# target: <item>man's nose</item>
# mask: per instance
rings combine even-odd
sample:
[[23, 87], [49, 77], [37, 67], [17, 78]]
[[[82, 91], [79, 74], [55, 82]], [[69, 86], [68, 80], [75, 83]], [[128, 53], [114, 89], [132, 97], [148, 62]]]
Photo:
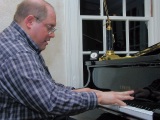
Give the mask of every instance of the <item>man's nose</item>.
[[50, 38], [54, 38], [55, 37], [55, 33], [53, 32], [49, 34]]

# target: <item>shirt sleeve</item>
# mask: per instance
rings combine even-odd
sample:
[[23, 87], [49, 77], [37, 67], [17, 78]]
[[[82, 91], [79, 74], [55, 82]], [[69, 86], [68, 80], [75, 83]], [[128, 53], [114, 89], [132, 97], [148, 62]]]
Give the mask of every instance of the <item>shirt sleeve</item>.
[[72, 115], [83, 112], [87, 110], [94, 109], [97, 105], [97, 97], [95, 93], [93, 92], [84, 92], [78, 93], [71, 90], [75, 88], [70, 87], [66, 87], [61, 84], [55, 83], [51, 76], [48, 73], [39, 59], [38, 55], [32, 53], [22, 52], [17, 54], [5, 61], [5, 62], [2, 66], [3, 74], [4, 78], [2, 82], [5, 87], [3, 88], [9, 96], [10, 96], [18, 102], [28, 107], [28, 108], [48, 114], [67, 115]]

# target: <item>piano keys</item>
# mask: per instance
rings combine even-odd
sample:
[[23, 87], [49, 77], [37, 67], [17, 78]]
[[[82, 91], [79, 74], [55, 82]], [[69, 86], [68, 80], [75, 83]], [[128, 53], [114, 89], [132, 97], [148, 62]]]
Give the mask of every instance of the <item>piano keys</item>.
[[137, 120], [137, 119], [140, 120], [138, 119], [147, 120], [160, 120], [160, 103], [157, 103], [153, 101], [139, 100], [135, 99], [137, 100], [125, 101], [127, 104], [127, 106], [110, 105], [99, 105], [99, 108], [104, 110], [105, 111], [109, 112], [110, 110], [110, 112], [118, 115], [117, 113], [118, 113], [124, 116], [126, 115], [127, 116], [130, 118]]
[[111, 112], [113, 114], [117, 114], [117, 116], [122, 116], [120, 115], [125, 116], [126, 114], [126, 117], [133, 120], [133, 119], [136, 120], [142, 119], [143, 120], [153, 120], [153, 112], [151, 111], [145, 110], [143, 109], [130, 106], [125, 106], [109, 105], [104, 105], [99, 107], [101, 108], [99, 109], [102, 109], [107, 112]]

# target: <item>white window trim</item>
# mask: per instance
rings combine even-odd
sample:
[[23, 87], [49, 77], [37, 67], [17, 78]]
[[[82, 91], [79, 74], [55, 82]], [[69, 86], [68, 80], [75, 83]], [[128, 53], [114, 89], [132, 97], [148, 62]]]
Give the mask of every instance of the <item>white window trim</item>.
[[70, 86], [73, 86], [77, 88], [82, 87], [83, 83], [82, 72], [81, 73], [82, 66], [81, 62], [82, 62], [81, 48], [80, 38], [79, 19], [80, 14], [79, 9], [79, 0], [65, 0], [65, 35], [65, 45], [66, 49], [65, 54], [66, 58], [65, 62], [66, 68], [67, 78], [67, 82], [66, 84]]
[[153, 25], [152, 23], [153, 28], [152, 35], [153, 36], [152, 39], [154, 40], [151, 41], [151, 45], [155, 44], [156, 43], [160, 42], [160, 37], [159, 39], [160, 31], [160, 11], [159, 13], [160, 9], [160, 0], [153, 0], [153, 23], [152, 21]]

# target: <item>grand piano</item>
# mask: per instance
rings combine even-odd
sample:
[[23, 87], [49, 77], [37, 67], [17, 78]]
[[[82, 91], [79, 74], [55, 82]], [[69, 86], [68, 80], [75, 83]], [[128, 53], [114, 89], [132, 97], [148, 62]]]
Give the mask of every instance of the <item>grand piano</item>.
[[[97, 61], [86, 61], [86, 64], [88, 72], [88, 81], [86, 86], [92, 87], [97, 89], [104, 90], [122, 91], [127, 90], [133, 90], [146, 87], [147, 86], [153, 82], [153, 80], [160, 79], [160, 56], [159, 49], [160, 43], [157, 44], [152, 46], [146, 49], [135, 54], [135, 57], [130, 58], [118, 59], [111, 60]], [[160, 120], [160, 103], [145, 99], [139, 99], [141, 98], [130, 101], [125, 101], [128, 105], [123, 107], [114, 105], [99, 105], [99, 108], [105, 111], [105, 112], [113, 114], [117, 116], [123, 116], [124, 120]]]

